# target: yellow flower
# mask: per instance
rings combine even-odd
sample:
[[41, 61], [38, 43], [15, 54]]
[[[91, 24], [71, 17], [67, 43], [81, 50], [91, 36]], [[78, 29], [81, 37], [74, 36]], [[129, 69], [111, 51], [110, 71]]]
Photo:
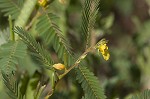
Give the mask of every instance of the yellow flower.
[[65, 69], [65, 65], [60, 63], [56, 64], [54, 64], [53, 67], [58, 70], [62, 70]]
[[107, 60], [110, 58], [110, 55], [108, 51], [107, 41], [104, 39], [102, 39], [98, 44], [97, 46], [98, 50], [99, 51], [100, 51], [104, 59]]
[[47, 5], [48, 1], [46, 0], [38, 0], [38, 2], [41, 6], [45, 7]]

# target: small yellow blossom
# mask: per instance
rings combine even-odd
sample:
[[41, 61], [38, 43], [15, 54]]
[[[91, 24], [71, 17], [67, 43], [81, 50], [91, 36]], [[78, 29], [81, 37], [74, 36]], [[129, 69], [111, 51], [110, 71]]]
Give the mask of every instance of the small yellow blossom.
[[104, 59], [107, 60], [110, 58], [110, 55], [108, 51], [107, 41], [104, 39], [103, 38], [97, 46], [99, 52], [100, 51]]
[[65, 69], [65, 65], [60, 63], [56, 64], [54, 64], [53, 67], [58, 70], [62, 70]]
[[38, 2], [41, 6], [45, 7], [47, 5], [48, 1], [46, 0], [38, 0]]

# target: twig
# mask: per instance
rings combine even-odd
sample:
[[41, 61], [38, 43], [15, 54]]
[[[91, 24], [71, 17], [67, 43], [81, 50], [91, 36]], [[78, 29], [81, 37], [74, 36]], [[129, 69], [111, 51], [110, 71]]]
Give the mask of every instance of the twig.
[[36, 14], [34, 17], [29, 24], [29, 25], [26, 26], [25, 30], [29, 30], [32, 26], [33, 24], [36, 20], [41, 14], [38, 10]]
[[59, 79], [63, 78], [66, 74], [67, 74], [73, 69], [77, 66], [78, 66], [79, 63], [86, 57], [88, 53], [94, 49], [97, 45], [96, 43], [96, 45], [88, 48], [77, 60], [74, 64], [75, 65], [73, 65], [68, 69], [64, 72], [66, 73], [63, 73], [63, 74], [59, 76]]

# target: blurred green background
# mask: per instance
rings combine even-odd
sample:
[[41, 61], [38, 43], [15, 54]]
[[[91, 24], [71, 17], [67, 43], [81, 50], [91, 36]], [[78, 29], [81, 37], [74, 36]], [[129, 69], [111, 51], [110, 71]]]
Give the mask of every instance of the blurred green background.
[[[102, 57], [98, 55], [94, 52], [89, 54], [85, 60], [85, 64], [90, 68], [99, 79], [103, 86], [105, 90], [106, 95], [108, 99], [112, 99], [117, 98], [121, 99], [130, 97], [130, 95], [150, 88], [150, 0], [101, 0], [100, 3], [98, 16], [93, 30], [91, 36], [91, 46], [97, 42], [102, 38], [109, 40], [108, 46], [109, 46], [110, 57], [109, 61], [105, 61]], [[61, 4], [58, 0], [55, 0], [51, 7], [54, 11], [60, 18], [58, 24], [61, 28], [63, 32], [68, 38], [72, 46], [75, 53], [81, 53], [83, 50], [82, 43], [82, 39], [80, 31], [81, 17], [81, 13], [82, 5], [84, 0], [65, 0], [66, 2], [65, 4]], [[78, 85], [73, 76], [68, 76], [64, 78], [66, 79], [61, 80], [57, 86], [56, 91], [52, 97], [52, 99], [80, 99], [83, 93], [83, 92], [79, 84]], [[6, 27], [8, 26], [7, 17], [3, 17], [3, 13], [0, 13], [0, 44], [4, 43], [7, 35], [2, 32], [7, 31]], [[0, 96], [4, 95], [3, 88], [0, 81]], [[74, 75], [74, 73], [70, 73], [70, 75]], [[35, 35], [36, 37], [36, 32]]]

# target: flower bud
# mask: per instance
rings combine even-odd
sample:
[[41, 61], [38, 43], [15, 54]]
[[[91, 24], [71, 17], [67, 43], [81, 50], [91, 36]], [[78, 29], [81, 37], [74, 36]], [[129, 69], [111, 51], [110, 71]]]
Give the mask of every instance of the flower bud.
[[60, 63], [56, 64], [54, 64], [53, 67], [58, 70], [64, 70], [65, 69], [65, 65]]

